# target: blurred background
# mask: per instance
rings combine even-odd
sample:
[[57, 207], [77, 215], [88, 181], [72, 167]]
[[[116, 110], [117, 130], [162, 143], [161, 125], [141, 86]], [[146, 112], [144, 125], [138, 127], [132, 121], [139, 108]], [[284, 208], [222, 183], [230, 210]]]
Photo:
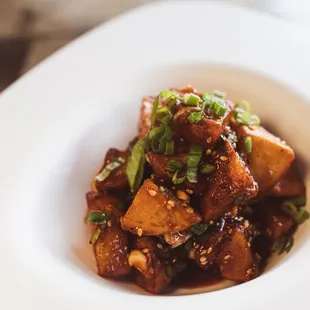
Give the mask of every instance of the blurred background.
[[[0, 0], [0, 91], [4, 89], [15, 80], [45, 58], [61, 47], [86, 31], [132, 8], [152, 2], [163, 1], [175, 1], [173, 0]], [[212, 0], [220, 2], [228, 2], [258, 10], [271, 14], [278, 18], [285, 19], [310, 29], [310, 0]]]

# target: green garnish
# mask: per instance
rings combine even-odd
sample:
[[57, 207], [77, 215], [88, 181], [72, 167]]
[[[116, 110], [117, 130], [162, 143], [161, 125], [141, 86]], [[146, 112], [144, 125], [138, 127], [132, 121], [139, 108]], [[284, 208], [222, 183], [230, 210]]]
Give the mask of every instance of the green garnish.
[[191, 226], [188, 230], [192, 233], [199, 236], [206, 232], [206, 231], [208, 228], [208, 224], [197, 223], [199, 224], [195, 224]]
[[186, 178], [186, 175], [182, 177], [179, 178], [177, 177], [178, 171], [176, 171], [173, 176], [172, 181], [173, 184], [180, 184], [184, 182]]
[[227, 107], [223, 106], [221, 103], [217, 102], [213, 102], [213, 104], [211, 108], [212, 110], [217, 116], [221, 116], [225, 115], [226, 111], [227, 111]]
[[181, 162], [177, 160], [168, 160], [167, 164], [166, 165], [165, 170], [171, 172], [175, 173], [177, 171], [181, 171], [184, 166], [185, 165]]
[[123, 158], [119, 157], [117, 158], [116, 158], [110, 163], [102, 169], [102, 170], [99, 174], [95, 176], [96, 181], [101, 182], [102, 182], [109, 176], [112, 171], [120, 167], [125, 161]]
[[94, 245], [97, 241], [101, 233], [102, 229], [101, 227], [97, 227], [96, 231], [94, 232], [89, 242], [89, 243]]
[[297, 206], [305, 206], [306, 204], [306, 197], [304, 196], [297, 196], [299, 197], [290, 198], [290, 201], [294, 203]]
[[226, 93], [218, 90], [214, 90], [213, 93], [214, 96], [221, 98], [225, 98], [226, 97]]
[[250, 103], [244, 100], [241, 101], [236, 104], [236, 106], [234, 112], [234, 116], [237, 122], [238, 122], [241, 124], [251, 126], [259, 125], [260, 124], [260, 120], [258, 116], [254, 114], [251, 114], [251, 108]]
[[205, 108], [207, 103], [206, 101], [203, 101], [201, 109], [201, 111], [193, 112], [188, 116], [188, 119], [190, 123], [197, 123], [201, 121], [203, 116], [205, 112]]
[[271, 250], [273, 253], [282, 254], [285, 250], [287, 254], [288, 253], [289, 253], [293, 246], [294, 242], [294, 241], [293, 237], [289, 236], [290, 237], [282, 237], [276, 240], [273, 245], [271, 249]]
[[148, 147], [148, 140], [146, 139], [142, 139], [137, 142], [134, 146], [131, 155], [128, 160], [126, 170], [127, 177], [130, 188], [132, 193], [136, 192], [138, 188], [139, 188], [143, 178], [145, 161], [145, 151]]
[[290, 200], [285, 200], [281, 205], [282, 210], [288, 214], [292, 216], [296, 223], [299, 225], [305, 222], [310, 216], [309, 212], [303, 208], [298, 208], [294, 202]]
[[200, 97], [194, 94], [190, 93], [186, 93], [185, 95], [184, 93], [183, 102], [184, 100], [184, 105], [191, 106], [197, 106], [200, 100]]
[[205, 164], [207, 165], [202, 166], [201, 170], [200, 168], [200, 173], [206, 174], [210, 174], [216, 171], [216, 167], [215, 166], [210, 164]]
[[197, 183], [198, 173], [198, 167], [200, 160], [202, 156], [203, 149], [201, 145], [197, 144], [193, 144], [190, 149], [190, 152], [188, 156], [187, 163], [187, 171], [186, 175], [189, 182], [192, 183]]
[[251, 113], [251, 106], [249, 102], [244, 100], [242, 100], [236, 103], [236, 108], [240, 108], [238, 109], [245, 111], [249, 113]]
[[98, 225], [102, 225], [106, 224], [108, 216], [105, 212], [101, 211], [90, 211], [87, 221], [92, 224]]
[[252, 138], [248, 136], [247, 136], [244, 141], [245, 145], [245, 149], [247, 153], [251, 153], [252, 151]]

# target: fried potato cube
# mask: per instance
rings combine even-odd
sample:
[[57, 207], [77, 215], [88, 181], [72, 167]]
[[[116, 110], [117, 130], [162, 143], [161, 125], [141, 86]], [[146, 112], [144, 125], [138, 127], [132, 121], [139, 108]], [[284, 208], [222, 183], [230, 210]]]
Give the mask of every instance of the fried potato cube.
[[231, 211], [237, 198], [243, 197], [249, 199], [255, 196], [258, 190], [257, 185], [245, 164], [233, 147], [230, 141], [226, 139], [224, 150], [218, 154], [216, 164], [217, 168], [213, 182], [210, 187], [209, 191], [204, 195], [201, 201], [201, 211], [205, 222], [219, 218], [226, 213]]
[[205, 114], [200, 122], [196, 123], [191, 123], [188, 119], [189, 115], [193, 112], [197, 111], [197, 107], [181, 107], [175, 115], [174, 118], [174, 129], [176, 133], [192, 143], [196, 143], [201, 144], [206, 148], [212, 149], [215, 143], [223, 132], [225, 127], [228, 125], [233, 105], [231, 101], [225, 101], [227, 110], [224, 116], [220, 117], [209, 116]]
[[220, 269], [221, 274], [224, 278], [235, 281], [245, 281], [249, 280], [255, 276], [255, 266], [252, 252], [251, 247], [246, 237], [245, 230], [244, 226], [239, 226], [236, 228], [231, 230], [231, 232], [224, 245], [220, 256], [219, 257], [218, 262]]
[[269, 196], [287, 197], [290, 196], [304, 196], [305, 194], [305, 185], [293, 167], [290, 167], [290, 168], [285, 175], [283, 175], [280, 179], [275, 185], [268, 193]]
[[100, 182], [96, 180], [95, 182], [95, 186], [98, 190], [102, 191], [107, 190], [120, 190], [124, 189], [128, 186], [128, 182], [126, 172], [126, 162], [129, 156], [129, 153], [125, 151], [121, 151], [114, 148], [112, 148], [107, 151], [104, 162], [103, 166], [100, 170], [100, 172], [110, 163], [116, 158], [121, 158], [126, 161], [120, 166], [121, 167], [114, 169], [116, 170], [111, 171], [110, 175], [103, 181]]
[[187, 229], [192, 225], [201, 221], [201, 216], [192, 209], [186, 202], [178, 199], [167, 189], [161, 189], [149, 179], [146, 179], [136, 195], [131, 205], [125, 215], [122, 221], [122, 228], [138, 235], [162, 235], [166, 233], [175, 232]]
[[260, 193], [263, 193], [267, 190], [272, 188], [288, 170], [295, 157], [294, 152], [285, 142], [270, 133], [261, 126], [240, 126], [237, 131], [240, 146], [244, 145], [244, 137], [251, 137], [252, 143], [252, 149], [251, 153], [248, 153], [249, 167], [252, 175], [259, 186]]
[[127, 275], [130, 271], [131, 267], [129, 266], [128, 259], [129, 250], [128, 243], [128, 233], [122, 230], [119, 223], [115, 223], [110, 227], [106, 226], [101, 233], [97, 241], [94, 245], [94, 250], [97, 266], [99, 276], [106, 277], [116, 278]]

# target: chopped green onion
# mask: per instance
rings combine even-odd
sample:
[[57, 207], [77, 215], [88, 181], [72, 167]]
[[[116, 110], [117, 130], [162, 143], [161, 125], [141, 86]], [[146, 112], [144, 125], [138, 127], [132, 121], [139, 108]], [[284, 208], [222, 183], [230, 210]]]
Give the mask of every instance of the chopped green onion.
[[105, 224], [107, 221], [107, 214], [105, 212], [101, 211], [90, 211], [88, 218], [88, 222], [93, 224], [100, 225]]
[[208, 93], [202, 93], [201, 97], [203, 101], [209, 100], [212, 95]]
[[294, 242], [294, 241], [293, 237], [289, 236], [290, 237], [282, 237], [276, 240], [273, 245], [271, 249], [271, 251], [280, 255], [281, 254], [285, 251], [287, 252], [285, 253], [289, 253], [293, 246]]
[[225, 98], [226, 97], [226, 93], [218, 90], [214, 90], [213, 93], [214, 96], [221, 98]]
[[202, 115], [202, 112], [192, 112], [188, 117], [189, 122], [192, 123], [197, 123], [201, 121], [203, 113]]
[[165, 91], [161, 91], [160, 96], [162, 99], [168, 99], [173, 96], [179, 97], [176, 93], [170, 90], [163, 90]]
[[244, 100], [242, 100], [236, 103], [236, 109], [234, 110], [238, 109], [242, 110], [246, 112], [251, 113], [251, 106], [249, 102]]
[[200, 100], [200, 97], [194, 94], [190, 93], [186, 93], [186, 95], [185, 93], [183, 98], [184, 102], [184, 105], [193, 106], [197, 106]]
[[166, 141], [166, 143], [164, 155], [172, 155], [174, 152], [174, 141]]
[[181, 161], [175, 160], [169, 160], [166, 165], [165, 170], [171, 172], [175, 173], [173, 172], [180, 171], [184, 166], [184, 165]]
[[173, 277], [173, 273], [172, 266], [168, 265], [167, 267], [166, 265], [165, 272], [168, 277]]
[[247, 136], [244, 141], [245, 145], [245, 149], [247, 153], [251, 153], [252, 151], [252, 138], [248, 136]]
[[241, 124], [251, 126], [255, 126], [260, 124], [260, 120], [258, 116], [254, 114], [249, 114], [251, 113], [242, 110], [236, 109], [235, 110], [235, 120]]
[[237, 198], [233, 201], [233, 206], [238, 206], [242, 204], [246, 199], [247, 201], [248, 195], [244, 195], [242, 196], [241, 196]]
[[101, 233], [102, 229], [101, 227], [97, 227], [96, 231], [95, 231], [90, 240], [89, 243], [94, 245], [97, 241]]
[[190, 183], [197, 183], [198, 173], [198, 167], [200, 160], [202, 156], [203, 149], [201, 145], [197, 144], [193, 144], [190, 149], [190, 152], [188, 156], [187, 163], [187, 178]]
[[133, 193], [136, 192], [140, 185], [142, 181], [144, 172], [145, 158], [145, 151], [144, 147], [146, 143], [147, 142], [143, 140], [139, 140], [135, 145], [133, 148], [131, 155], [128, 160], [127, 164], [126, 171], [128, 182]]
[[211, 108], [214, 113], [218, 116], [222, 116], [225, 115], [226, 111], [227, 111], [227, 107], [224, 106], [218, 102], [213, 102], [213, 104]]
[[200, 223], [192, 225], [189, 229], [190, 232], [194, 234], [199, 236], [203, 234], [208, 228], [208, 224], [205, 224]]
[[306, 198], [303, 194], [303, 196], [293, 197], [295, 198], [290, 198], [290, 202], [291, 201], [297, 206], [305, 206], [306, 204]]
[[203, 168], [200, 169], [200, 173], [206, 174], [210, 174], [216, 171], [216, 167], [213, 165], [207, 164], [201, 167]]
[[105, 167], [103, 169], [99, 174], [95, 176], [95, 178], [98, 182], [102, 182], [109, 176], [112, 171], [120, 167], [125, 161], [123, 158], [120, 157], [115, 159]]
[[153, 104], [152, 114], [151, 121], [151, 128], [153, 127], [156, 119], [156, 115], [158, 107], [160, 96], [159, 94], [154, 101]]
[[288, 200], [285, 200], [281, 205], [282, 210], [292, 216], [296, 223], [299, 225], [303, 223], [308, 219], [310, 218], [310, 215], [308, 211], [303, 208], [298, 209], [298, 208], [292, 201]]
[[158, 108], [156, 112], [158, 114], [169, 114], [170, 112], [169, 108], [166, 106], [161, 106], [163, 107]]
[[176, 171], [173, 176], [172, 181], [173, 184], [180, 184], [184, 182], [186, 178], [186, 175], [182, 177], [179, 178], [177, 177], [178, 171]]

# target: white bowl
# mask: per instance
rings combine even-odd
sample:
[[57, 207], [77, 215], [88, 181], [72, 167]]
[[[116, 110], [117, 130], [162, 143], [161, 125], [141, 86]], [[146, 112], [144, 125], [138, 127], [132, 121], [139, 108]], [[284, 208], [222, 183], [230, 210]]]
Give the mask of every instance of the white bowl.
[[151, 296], [135, 286], [99, 278], [96, 274], [92, 249], [88, 244], [89, 230], [83, 221], [86, 207], [85, 194], [90, 188], [90, 180], [101, 163], [108, 147], [124, 148], [136, 133], [138, 113], [141, 97], [170, 87], [191, 84], [199, 89], [210, 91], [215, 88], [224, 90], [232, 100], [245, 98], [251, 102], [256, 113], [295, 149], [302, 163], [302, 167], [309, 193], [310, 141], [307, 136], [310, 129], [309, 115], [310, 81], [310, 41], [308, 35], [297, 27], [258, 13], [227, 5], [192, 1], [188, 3], [174, 1], [140, 8], [97, 28], [60, 51], [21, 79], [0, 96], [0, 139], [2, 147], [0, 165], [2, 174], [0, 190], [1, 195], [0, 242], [1, 247], [0, 266], [0, 308], [33, 310], [46, 309], [80, 309], [129, 306], [155, 309], [172, 306], [181, 309], [200, 306], [218, 309], [273, 309], [275, 305], [283, 310], [293, 307], [308, 309], [304, 299], [310, 272], [309, 224], [303, 225], [297, 232], [295, 245], [290, 254], [271, 263], [264, 274], [249, 283], [210, 293], [189, 295], [198, 290], [178, 290], [173, 294], [182, 296]]

